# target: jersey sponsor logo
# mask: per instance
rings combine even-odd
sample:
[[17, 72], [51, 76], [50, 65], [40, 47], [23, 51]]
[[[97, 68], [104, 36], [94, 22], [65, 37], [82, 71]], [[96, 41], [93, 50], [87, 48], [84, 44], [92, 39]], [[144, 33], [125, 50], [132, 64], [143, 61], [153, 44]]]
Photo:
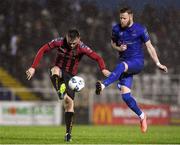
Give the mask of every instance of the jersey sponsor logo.
[[123, 42], [127, 45], [131, 45], [137, 43], [136, 41], [125, 41]]
[[61, 57], [62, 58], [68, 59], [72, 59], [75, 60], [78, 56], [76, 52], [72, 51], [72, 56], [70, 53], [66, 53], [66, 51], [61, 47], [58, 48], [59, 54]]
[[[67, 54], [65, 56], [65, 50], [64, 52], [60, 51], [59, 54], [60, 54], [62, 58], [71, 59], [76, 59], [77, 55], [71, 54], [73, 55]], [[61, 50], [60, 48], [59, 50]]]

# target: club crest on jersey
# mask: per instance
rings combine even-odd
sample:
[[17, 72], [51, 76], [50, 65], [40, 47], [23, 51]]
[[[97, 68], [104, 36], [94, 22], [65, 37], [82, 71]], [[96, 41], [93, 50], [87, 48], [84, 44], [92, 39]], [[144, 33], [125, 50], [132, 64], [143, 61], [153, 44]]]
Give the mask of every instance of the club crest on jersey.
[[137, 34], [136, 33], [132, 33], [132, 36], [137, 36]]
[[123, 34], [123, 32], [119, 32], [119, 35], [122, 36]]

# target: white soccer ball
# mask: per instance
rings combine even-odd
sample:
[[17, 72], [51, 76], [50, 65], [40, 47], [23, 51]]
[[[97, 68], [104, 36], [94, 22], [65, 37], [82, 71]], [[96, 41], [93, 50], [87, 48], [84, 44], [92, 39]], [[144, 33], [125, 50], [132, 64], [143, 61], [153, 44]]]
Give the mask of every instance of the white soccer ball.
[[85, 86], [85, 82], [83, 78], [78, 76], [75, 76], [70, 79], [68, 84], [70, 88], [71, 89], [77, 92], [81, 91]]

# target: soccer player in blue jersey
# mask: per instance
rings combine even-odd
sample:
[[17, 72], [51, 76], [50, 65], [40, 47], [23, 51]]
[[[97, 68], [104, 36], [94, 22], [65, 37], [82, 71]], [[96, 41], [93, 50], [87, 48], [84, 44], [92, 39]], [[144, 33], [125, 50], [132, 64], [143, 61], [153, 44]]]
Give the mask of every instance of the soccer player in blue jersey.
[[144, 43], [148, 51], [148, 52], [158, 68], [166, 73], [168, 70], [166, 66], [161, 64], [159, 60], [155, 49], [151, 43], [148, 32], [147, 31], [145, 27], [137, 23], [133, 23], [133, 13], [131, 9], [127, 7], [120, 9], [120, 23], [116, 25], [112, 28], [112, 37], [111, 42], [112, 48], [117, 50], [119, 53], [119, 62], [109, 77], [102, 81], [98, 81], [96, 84], [96, 94], [99, 95], [103, 89], [107, 87], [111, 84], [118, 80], [119, 80], [118, 87], [120, 89], [121, 89], [123, 99], [130, 109], [136, 113], [140, 119], [140, 124], [141, 130], [144, 134], [147, 130], [147, 126], [146, 115], [138, 106], [134, 98], [131, 94], [131, 88], [133, 80], [133, 75], [140, 73], [144, 66], [144, 59], [143, 46], [142, 48], [143, 43]]

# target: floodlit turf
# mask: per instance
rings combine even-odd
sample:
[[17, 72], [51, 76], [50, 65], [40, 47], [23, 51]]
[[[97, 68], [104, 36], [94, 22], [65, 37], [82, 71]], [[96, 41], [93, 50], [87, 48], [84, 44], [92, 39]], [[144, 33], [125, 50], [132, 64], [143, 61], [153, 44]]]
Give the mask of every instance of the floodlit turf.
[[[72, 144], [138, 144], [136, 143], [143, 144], [180, 144], [180, 126], [149, 126], [149, 130], [146, 134], [142, 134], [140, 131], [138, 126], [79, 126], [75, 125], [73, 129], [73, 135], [72, 133], [73, 139]], [[0, 144], [64, 144], [64, 137], [65, 127], [63, 126], [32, 126], [28, 127], [24, 126], [20, 127], [21, 126], [0, 126]]]

